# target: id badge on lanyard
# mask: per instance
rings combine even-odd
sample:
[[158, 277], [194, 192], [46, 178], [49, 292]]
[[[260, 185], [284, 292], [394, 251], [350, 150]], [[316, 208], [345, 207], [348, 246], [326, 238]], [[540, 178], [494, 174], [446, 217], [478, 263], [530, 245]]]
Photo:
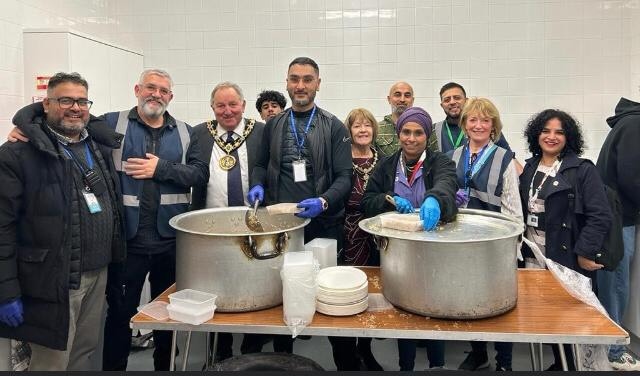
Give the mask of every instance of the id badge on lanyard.
[[553, 173], [553, 176], [555, 176], [560, 166], [561, 162], [558, 160], [556, 160], [549, 170], [544, 175], [537, 188], [534, 191], [533, 185], [535, 174], [531, 179], [529, 190], [528, 210], [529, 212], [526, 219], [526, 224], [531, 227], [538, 228], [539, 224], [539, 215], [532, 213], [537, 204], [541, 201], [538, 197], [543, 185], [549, 176]]
[[72, 151], [63, 146], [63, 150], [76, 166], [83, 176], [82, 180], [85, 184], [85, 188], [82, 190], [82, 194], [88, 209], [91, 214], [95, 214], [102, 211], [100, 204], [95, 194], [101, 195], [106, 190], [106, 186], [102, 178], [93, 169], [93, 162], [87, 141], [84, 143], [85, 149], [86, 160], [88, 164], [88, 169], [85, 169], [76, 157]]
[[313, 118], [316, 111], [316, 107], [314, 106], [311, 113], [306, 125], [304, 132], [300, 138], [298, 134], [295, 123], [295, 119], [293, 115], [293, 111], [290, 112], [289, 124], [291, 128], [292, 133], [294, 136], [299, 155], [297, 160], [293, 161], [292, 163], [294, 178], [294, 182], [307, 182], [306, 167], [306, 162], [302, 156], [302, 151], [304, 144], [305, 137], [308, 132]]
[[303, 182], [307, 181], [306, 170], [306, 163], [304, 159], [300, 159], [292, 162], [293, 167], [294, 181], [295, 182]]
[[82, 194], [87, 205], [88, 209], [91, 214], [95, 214], [101, 212], [101, 207], [99, 202], [96, 196], [93, 192], [87, 191], [88, 190], [83, 190]]

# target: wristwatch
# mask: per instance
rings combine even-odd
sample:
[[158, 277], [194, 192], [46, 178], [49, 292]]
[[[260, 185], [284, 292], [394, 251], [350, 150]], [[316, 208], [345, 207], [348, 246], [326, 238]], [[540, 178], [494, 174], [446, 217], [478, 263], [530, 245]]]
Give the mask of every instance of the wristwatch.
[[322, 208], [324, 212], [325, 211], [328, 209], [328, 204], [327, 200], [322, 197], [319, 197], [320, 200], [322, 204]]

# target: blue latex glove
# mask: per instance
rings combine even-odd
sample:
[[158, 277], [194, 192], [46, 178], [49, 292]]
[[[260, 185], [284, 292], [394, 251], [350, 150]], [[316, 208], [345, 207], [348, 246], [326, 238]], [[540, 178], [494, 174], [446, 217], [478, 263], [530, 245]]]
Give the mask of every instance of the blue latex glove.
[[16, 298], [16, 299], [0, 305], [0, 322], [8, 326], [13, 327], [17, 327], [23, 323], [23, 306], [22, 302], [20, 298]]
[[414, 211], [413, 205], [412, 205], [410, 201], [397, 195], [393, 197], [395, 203], [396, 209], [398, 212], [404, 214], [409, 213], [413, 213]]
[[254, 185], [249, 191], [247, 195], [247, 202], [248, 200], [250, 206], [254, 205], [255, 201], [262, 202], [264, 199], [264, 188], [260, 185]]
[[439, 203], [433, 196], [428, 196], [425, 200], [421, 206], [420, 211], [420, 218], [423, 222], [423, 228], [428, 231], [434, 230], [440, 218], [441, 213]]
[[306, 199], [297, 204], [297, 208], [301, 208], [305, 210], [295, 214], [297, 216], [303, 218], [314, 218], [323, 212], [322, 201], [318, 198], [309, 198], [311, 199]]
[[461, 189], [459, 189], [456, 193], [455, 201], [458, 208], [462, 207], [468, 203], [469, 202], [469, 198], [467, 195], [465, 190]]

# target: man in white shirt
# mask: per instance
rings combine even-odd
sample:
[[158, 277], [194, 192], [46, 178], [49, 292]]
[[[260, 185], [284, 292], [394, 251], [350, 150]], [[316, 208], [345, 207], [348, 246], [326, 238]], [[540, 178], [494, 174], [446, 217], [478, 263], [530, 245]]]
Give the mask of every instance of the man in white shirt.
[[[242, 90], [237, 84], [230, 82], [221, 82], [212, 90], [210, 103], [216, 120], [210, 120], [196, 126], [192, 137], [199, 145], [202, 154], [201, 159], [209, 162], [210, 178], [207, 184], [193, 188], [191, 210], [207, 208], [216, 208], [248, 205], [245, 198], [248, 191], [249, 177], [255, 163], [254, 156], [258, 155], [258, 148], [261, 147], [262, 135], [265, 124], [243, 116], [246, 105]], [[259, 352], [269, 337], [252, 334], [246, 334], [241, 347], [241, 353]], [[233, 339], [231, 333], [219, 333], [217, 354], [218, 361], [232, 356], [232, 347]]]

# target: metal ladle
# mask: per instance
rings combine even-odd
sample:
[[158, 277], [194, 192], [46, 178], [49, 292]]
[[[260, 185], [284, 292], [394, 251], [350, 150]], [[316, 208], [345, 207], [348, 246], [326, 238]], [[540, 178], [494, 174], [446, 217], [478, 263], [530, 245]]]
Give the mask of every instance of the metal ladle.
[[264, 232], [264, 229], [258, 218], [257, 213], [259, 202], [260, 201], [256, 200], [253, 207], [248, 209], [245, 214], [245, 224], [251, 231], [256, 232]]

